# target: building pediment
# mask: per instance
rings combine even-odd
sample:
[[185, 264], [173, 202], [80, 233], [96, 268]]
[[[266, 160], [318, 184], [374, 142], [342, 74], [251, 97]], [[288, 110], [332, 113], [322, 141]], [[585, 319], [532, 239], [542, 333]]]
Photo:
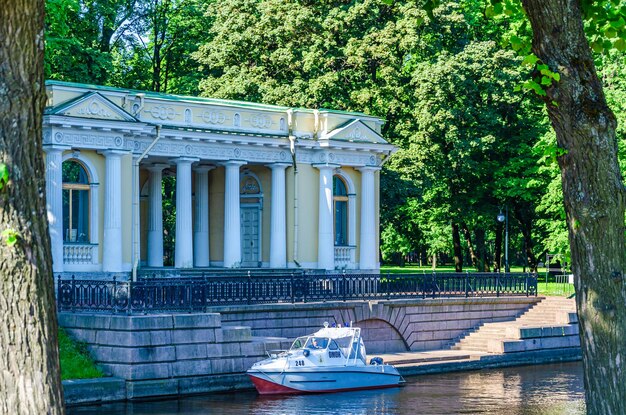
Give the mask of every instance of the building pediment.
[[137, 119], [109, 100], [97, 92], [89, 92], [77, 98], [48, 110], [46, 114], [69, 116], [73, 117], [117, 121], [125, 121], [134, 122], [138, 121]]
[[341, 125], [320, 138], [320, 140], [331, 140], [353, 142], [361, 142], [377, 144], [387, 144], [387, 142], [375, 131], [360, 120], [356, 119], [353, 119]]

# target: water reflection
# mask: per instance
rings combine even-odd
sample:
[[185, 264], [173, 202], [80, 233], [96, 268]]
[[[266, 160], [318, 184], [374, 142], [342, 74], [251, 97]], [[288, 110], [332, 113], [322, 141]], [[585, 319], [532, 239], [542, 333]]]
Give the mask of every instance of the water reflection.
[[69, 408], [68, 415], [156, 415], [167, 414], [188, 415], [211, 414], [265, 414], [269, 415], [292, 414], [312, 415], [333, 413], [346, 414], [419, 414], [427, 415], [452, 414], [552, 415], [559, 414], [572, 415], [585, 414], [582, 369], [580, 362], [567, 364], [520, 367], [508, 369], [421, 376], [408, 379], [407, 384], [404, 388], [332, 394], [273, 397], [258, 396], [255, 392], [241, 392], [225, 394], [214, 394], [190, 397], [176, 400], [124, 403]]

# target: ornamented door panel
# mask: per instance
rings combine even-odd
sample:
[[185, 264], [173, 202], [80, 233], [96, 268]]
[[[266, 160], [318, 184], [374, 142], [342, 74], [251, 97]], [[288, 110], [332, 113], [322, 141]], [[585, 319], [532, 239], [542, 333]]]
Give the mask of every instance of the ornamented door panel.
[[259, 206], [241, 206], [241, 240], [242, 257], [241, 267], [259, 267], [261, 263], [260, 250], [260, 211]]

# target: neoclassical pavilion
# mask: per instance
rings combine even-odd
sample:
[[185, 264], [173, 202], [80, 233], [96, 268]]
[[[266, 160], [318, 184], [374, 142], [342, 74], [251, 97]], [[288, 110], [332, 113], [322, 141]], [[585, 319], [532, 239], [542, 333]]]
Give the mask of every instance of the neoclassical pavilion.
[[[379, 169], [395, 149], [380, 136], [384, 120], [359, 113], [295, 108], [203, 98], [170, 95], [106, 87], [51, 81], [46, 83], [47, 97], [43, 141], [46, 158], [46, 191], [54, 272], [126, 272], [143, 267], [164, 267], [164, 220], [175, 220], [175, 247], [174, 264], [175, 268], [248, 267], [378, 270]], [[175, 218], [164, 218], [162, 206], [163, 175], [175, 176]]]

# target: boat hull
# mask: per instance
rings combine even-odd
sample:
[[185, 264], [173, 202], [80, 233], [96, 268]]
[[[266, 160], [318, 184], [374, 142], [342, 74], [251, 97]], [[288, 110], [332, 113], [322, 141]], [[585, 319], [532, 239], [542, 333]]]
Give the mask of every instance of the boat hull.
[[329, 368], [321, 369], [275, 372], [268, 372], [252, 369], [247, 372], [260, 395], [322, 393], [387, 388], [400, 386], [402, 379], [395, 368], [389, 365], [380, 366], [367, 366], [360, 368], [350, 368], [342, 367], [335, 369]]

